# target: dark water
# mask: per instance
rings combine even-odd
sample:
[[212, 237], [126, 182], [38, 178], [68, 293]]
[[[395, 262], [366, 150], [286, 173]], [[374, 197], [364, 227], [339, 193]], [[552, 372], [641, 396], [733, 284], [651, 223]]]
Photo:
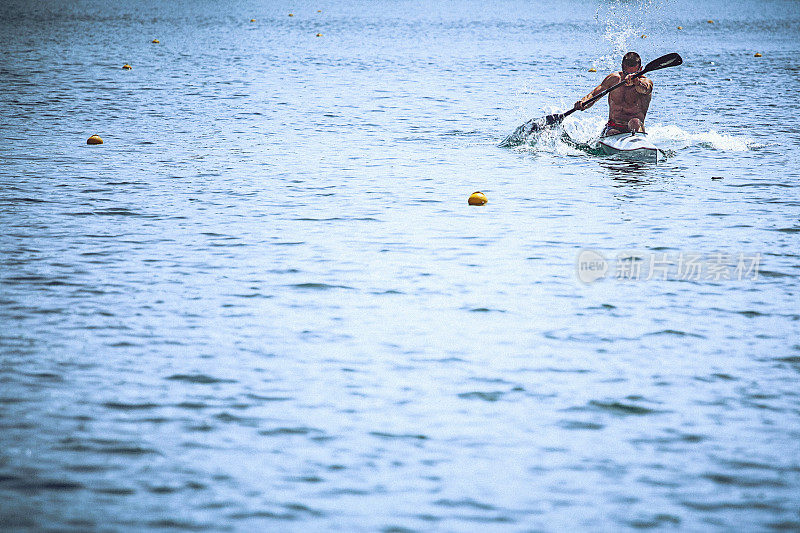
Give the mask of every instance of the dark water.
[[[542, 6], [521, 2], [321, 2], [317, 4], [184, 2], [12, 2], [0, 5], [0, 136], [0, 528], [8, 530], [196, 530], [493, 531], [669, 529], [698, 530], [800, 529], [800, 312], [798, 308], [800, 120], [794, 110], [800, 85], [800, 9], [797, 2], [552, 2]], [[590, 90], [629, 48], [647, 60], [677, 50], [685, 65], [652, 74], [656, 89], [647, 122], [650, 136], [671, 155], [663, 165], [638, 164], [593, 156], [565, 142], [559, 130], [511, 150], [497, 144], [527, 118], [565, 109]], [[607, 107], [600, 103], [563, 124], [570, 138], [588, 143], [600, 130]], [[607, 276], [583, 283], [575, 266], [586, 249], [606, 259]], [[699, 254], [704, 271], [697, 278], [675, 270], [690, 254]], [[476, 189], [488, 194], [486, 207], [468, 207], [465, 199]], [[645, 258], [638, 280], [625, 267], [631, 254]], [[672, 271], [649, 275], [656, 257], [672, 262]], [[717, 253], [732, 262], [727, 270], [709, 270]], [[750, 271], [735, 271], [741, 257], [759, 259]], [[105, 144], [85, 145], [95, 132]]]

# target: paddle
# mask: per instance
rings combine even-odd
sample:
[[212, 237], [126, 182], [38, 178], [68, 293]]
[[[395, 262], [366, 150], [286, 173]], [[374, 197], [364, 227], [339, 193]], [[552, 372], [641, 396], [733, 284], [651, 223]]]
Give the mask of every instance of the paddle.
[[[516, 129], [501, 145], [505, 145], [512, 139], [520, 138], [520, 135], [527, 136], [534, 132], [543, 130], [550, 126], [561, 123], [564, 119], [576, 110], [574, 107], [564, 113], [558, 113], [535, 119], [530, 120]], [[645, 68], [635, 74], [634, 78], [642, 76], [649, 72], [682, 64], [682, 59], [678, 53], [671, 53], [660, 57], [648, 63]], [[611, 92], [624, 84], [626, 80], [623, 80], [586, 101], [585, 104], [590, 104]]]

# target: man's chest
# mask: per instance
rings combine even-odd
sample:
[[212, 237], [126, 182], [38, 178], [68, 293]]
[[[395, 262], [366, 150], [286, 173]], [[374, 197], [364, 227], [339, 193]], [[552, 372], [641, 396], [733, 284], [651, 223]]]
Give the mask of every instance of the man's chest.
[[638, 104], [641, 100], [641, 95], [636, 91], [634, 87], [623, 86], [611, 93], [610, 97], [612, 102], [621, 105], [631, 105]]

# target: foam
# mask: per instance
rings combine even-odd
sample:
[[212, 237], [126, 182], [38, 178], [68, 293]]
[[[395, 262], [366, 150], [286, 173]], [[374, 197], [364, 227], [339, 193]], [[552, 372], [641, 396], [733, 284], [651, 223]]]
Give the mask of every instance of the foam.
[[675, 125], [649, 125], [647, 129], [650, 138], [657, 144], [666, 141], [678, 148], [683, 148], [691, 146], [699, 146], [715, 150], [741, 152], [750, 150], [759, 146], [749, 137], [738, 137], [720, 133], [714, 130], [694, 133], [688, 132]]

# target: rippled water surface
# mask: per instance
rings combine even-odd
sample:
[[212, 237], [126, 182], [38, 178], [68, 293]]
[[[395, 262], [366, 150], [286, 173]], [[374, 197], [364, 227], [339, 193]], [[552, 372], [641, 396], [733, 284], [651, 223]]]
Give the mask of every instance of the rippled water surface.
[[[345, 2], [72, 2], [8, 0], [0, 5], [0, 398], [0, 530], [52, 530], [517, 531], [661, 529], [716, 530], [800, 529], [800, 311], [798, 304], [800, 209], [800, 119], [794, 110], [800, 90], [800, 6], [794, 1], [634, 2]], [[631, 48], [646, 61], [671, 51], [682, 54], [684, 65], [652, 73], [656, 89], [646, 123], [651, 137], [670, 157], [658, 166], [600, 157], [574, 147], [595, 140], [608, 110], [605, 102], [568, 118], [563, 127], [514, 148], [497, 146], [508, 133], [530, 117], [567, 109], [601, 80]], [[578, 279], [579, 253], [589, 250], [609, 271], [594, 282]], [[677, 263], [699, 255], [703, 272], [687, 276]], [[490, 199], [484, 207], [468, 207], [467, 196], [479, 189]], [[725, 257], [731, 268], [711, 270], [713, 259]], [[734, 269], [743, 258], [756, 258], [748, 271]], [[91, 134], [101, 135], [104, 145], [86, 146]], [[672, 267], [653, 272], [656, 257]]]

